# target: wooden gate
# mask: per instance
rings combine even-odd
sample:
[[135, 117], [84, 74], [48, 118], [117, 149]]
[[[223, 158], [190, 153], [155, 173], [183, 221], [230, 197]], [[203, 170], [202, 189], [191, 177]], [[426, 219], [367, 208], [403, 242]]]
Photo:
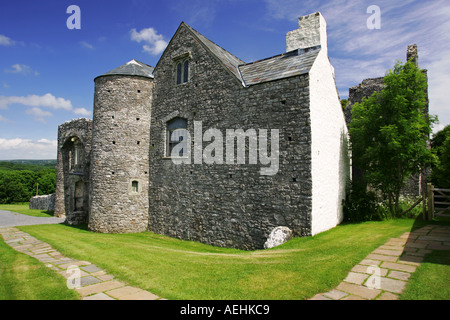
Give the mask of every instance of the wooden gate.
[[443, 189], [435, 188], [430, 184], [428, 184], [427, 192], [428, 194], [428, 220], [432, 219], [436, 216], [445, 216], [450, 217], [449, 212], [450, 214], [450, 189]]

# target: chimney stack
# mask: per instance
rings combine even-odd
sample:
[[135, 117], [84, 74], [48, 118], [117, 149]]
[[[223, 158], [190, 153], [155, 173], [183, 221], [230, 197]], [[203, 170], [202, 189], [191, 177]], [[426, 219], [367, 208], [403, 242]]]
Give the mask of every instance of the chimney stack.
[[286, 51], [288, 52], [297, 49], [303, 49], [315, 46], [321, 45], [322, 49], [323, 50], [327, 51], [327, 43], [326, 22], [320, 12], [317, 12], [312, 14], [301, 17], [298, 19], [299, 27], [298, 29], [291, 31], [286, 34]]
[[418, 48], [416, 44], [414, 44], [409, 46], [408, 45], [407, 54], [407, 61], [411, 61], [410, 60], [418, 66]]

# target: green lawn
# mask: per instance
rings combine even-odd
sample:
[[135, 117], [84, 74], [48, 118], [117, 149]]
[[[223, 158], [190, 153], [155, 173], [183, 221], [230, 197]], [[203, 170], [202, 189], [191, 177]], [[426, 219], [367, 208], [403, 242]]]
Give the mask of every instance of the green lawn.
[[401, 297], [402, 300], [450, 300], [450, 251], [434, 251], [427, 255], [421, 265], [411, 277], [407, 289]]
[[14, 250], [4, 242], [0, 240], [0, 300], [74, 300], [79, 299], [79, 295], [73, 290], [69, 290], [66, 285], [66, 280], [55, 272], [37, 260]]
[[23, 203], [21, 204], [0, 204], [0, 210], [2, 210], [16, 212], [27, 215], [37, 217], [53, 217], [53, 213], [52, 211], [42, 210], [29, 209], [29, 203]]
[[389, 239], [412, 229], [415, 224], [413, 219], [400, 219], [389, 221], [342, 225], [314, 237], [297, 238], [277, 248], [269, 250], [251, 252], [214, 247], [193, 242], [183, 241], [147, 232], [136, 234], [103, 234], [93, 233], [81, 228], [58, 225], [25, 226], [19, 228], [39, 239], [49, 243], [64, 255], [78, 259], [90, 261], [128, 284], [146, 289], [164, 298], [171, 299], [190, 299], [197, 300], [209, 299], [224, 300], [235, 299], [250, 300], [269, 299], [295, 300], [307, 299], [318, 293], [328, 291], [336, 286], [345, 278], [352, 267]]

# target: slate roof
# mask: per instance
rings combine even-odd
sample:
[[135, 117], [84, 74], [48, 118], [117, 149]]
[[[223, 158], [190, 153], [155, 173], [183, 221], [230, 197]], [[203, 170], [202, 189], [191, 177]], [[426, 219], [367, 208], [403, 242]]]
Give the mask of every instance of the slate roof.
[[[189, 29], [200, 42], [212, 53], [215, 58], [239, 80], [245, 86], [249, 86], [270, 81], [276, 80], [308, 73], [321, 49], [320, 45], [314, 47], [303, 49], [298, 49], [272, 57], [250, 63], [246, 63], [213, 42], [185, 23], [183, 21], [180, 26], [184, 26]], [[100, 76], [113, 75], [130, 75], [154, 78], [154, 72], [155, 68], [135, 60], [129, 62]]]
[[308, 73], [310, 70], [321, 49], [321, 46], [311, 47], [312, 48], [294, 50], [283, 54], [251, 63], [240, 65], [239, 69], [242, 75], [243, 81], [246, 86], [250, 86], [256, 84], [285, 78]]
[[204, 36], [188, 25], [184, 23], [185, 26], [192, 31], [195, 35], [222, 64], [226, 67], [242, 82], [244, 86], [249, 86], [265, 82], [276, 80], [308, 73], [321, 49], [321, 45], [305, 49], [299, 49], [269, 58], [250, 63], [246, 63], [219, 46]]
[[110, 75], [126, 75], [139, 76], [151, 78], [154, 78], [153, 72], [154, 68], [148, 65], [133, 59], [125, 64], [110, 71], [98, 77]]

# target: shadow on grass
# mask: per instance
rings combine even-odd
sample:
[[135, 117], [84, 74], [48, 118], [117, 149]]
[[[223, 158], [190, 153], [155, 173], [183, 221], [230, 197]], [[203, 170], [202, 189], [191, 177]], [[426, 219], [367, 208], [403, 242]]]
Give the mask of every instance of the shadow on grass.
[[426, 262], [446, 265], [450, 265], [450, 244], [450, 217], [437, 217], [430, 221], [424, 220], [421, 214], [415, 221], [405, 245], [403, 254], [400, 259], [406, 262], [415, 262], [419, 263]]

